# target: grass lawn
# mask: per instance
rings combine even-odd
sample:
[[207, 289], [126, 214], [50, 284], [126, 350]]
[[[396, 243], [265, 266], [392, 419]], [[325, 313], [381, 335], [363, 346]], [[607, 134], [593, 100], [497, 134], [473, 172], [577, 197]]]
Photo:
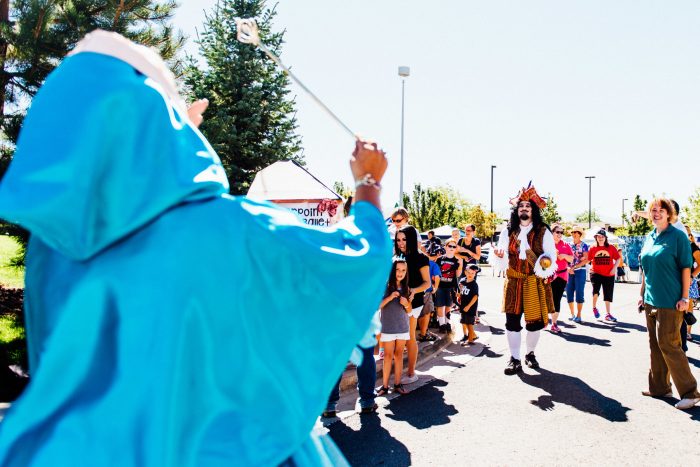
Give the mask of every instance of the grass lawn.
[[16, 255], [19, 248], [19, 246], [14, 239], [5, 235], [0, 235], [0, 284], [8, 288], [24, 288], [24, 270], [12, 267], [8, 265], [10, 259]]

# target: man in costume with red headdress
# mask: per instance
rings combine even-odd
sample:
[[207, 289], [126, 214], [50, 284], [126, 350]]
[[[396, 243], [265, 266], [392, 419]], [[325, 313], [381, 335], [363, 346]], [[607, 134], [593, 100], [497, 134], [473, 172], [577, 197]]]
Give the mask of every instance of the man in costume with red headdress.
[[548, 316], [554, 309], [551, 287], [547, 279], [556, 272], [557, 250], [549, 227], [542, 221], [541, 211], [547, 204], [537, 193], [531, 183], [525, 188], [521, 189], [517, 196], [510, 201], [513, 206], [507, 229], [501, 232], [498, 244], [489, 258], [490, 263], [498, 270], [507, 272], [504, 289], [503, 310], [506, 314], [506, 330], [511, 356], [504, 373], [510, 376], [522, 371], [520, 356], [522, 320], [524, 314], [527, 332], [525, 362], [531, 368], [540, 368], [534, 352], [542, 330], [548, 321]]

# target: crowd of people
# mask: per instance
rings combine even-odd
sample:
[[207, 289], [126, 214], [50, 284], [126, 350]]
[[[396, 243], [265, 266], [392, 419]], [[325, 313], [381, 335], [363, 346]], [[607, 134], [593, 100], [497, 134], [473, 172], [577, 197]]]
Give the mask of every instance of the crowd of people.
[[[571, 229], [571, 243], [564, 241], [565, 231], [561, 224], [545, 225], [539, 214], [545, 203], [531, 186], [520, 191], [507, 229], [502, 233], [490, 259], [496, 271], [502, 272], [506, 280], [503, 308], [506, 314], [506, 333], [512, 354], [504, 373], [511, 375], [521, 371], [520, 346], [521, 320], [525, 317], [526, 341], [525, 363], [532, 368], [540, 368], [535, 352], [541, 329], [560, 334], [559, 319], [562, 299], [566, 297], [572, 322], [581, 324], [586, 294], [586, 283], [590, 281], [591, 313], [593, 319], [601, 319], [613, 325], [617, 322], [612, 309], [616, 278], [623, 275], [624, 261], [618, 248], [609, 243], [606, 229], [595, 232], [593, 246], [583, 242], [584, 231], [578, 227]], [[415, 381], [416, 353], [408, 352], [409, 373], [401, 378], [404, 349], [418, 342], [435, 340], [439, 337], [428, 329], [433, 323], [436, 333], [451, 333], [450, 313], [459, 312], [463, 338], [458, 343], [463, 346], [473, 345], [478, 338], [474, 326], [478, 319], [479, 288], [477, 280], [482, 241], [474, 236], [475, 225], [464, 225], [464, 235], [456, 228], [444, 242], [431, 231], [427, 232], [427, 241], [420, 243], [417, 229], [410, 225], [410, 215], [405, 208], [397, 208], [391, 215], [393, 226], [390, 231], [394, 238], [394, 263], [381, 306], [381, 329], [375, 350], [383, 361], [383, 384], [375, 393], [382, 396], [390, 392], [390, 374], [393, 368], [393, 391], [400, 394], [408, 393], [405, 385]], [[649, 216], [657, 227], [648, 237], [641, 254], [643, 271], [641, 311], [647, 310], [648, 327], [653, 326], [660, 315], [669, 320], [659, 320], [666, 327], [650, 333], [651, 361], [649, 395], [667, 395], [670, 389], [669, 374], [673, 377], [681, 397], [678, 408], [687, 408], [698, 402], [695, 384], [682, 351], [687, 351], [685, 336], [692, 341], [693, 302], [699, 295], [697, 278], [700, 273], [700, 249], [690, 231], [682, 233], [687, 251], [679, 250], [676, 257], [687, 260], [658, 274], [657, 249], [652, 247], [657, 230], [664, 231], [664, 225], [656, 220], [659, 208], [676, 222], [677, 207], [663, 199], [656, 199], [650, 205]], [[659, 301], [657, 289], [681, 298], [678, 304]], [[688, 273], [687, 287], [676, 279]], [[552, 259], [551, 264], [538, 263], [543, 256]], [[598, 309], [601, 292], [605, 314]]]

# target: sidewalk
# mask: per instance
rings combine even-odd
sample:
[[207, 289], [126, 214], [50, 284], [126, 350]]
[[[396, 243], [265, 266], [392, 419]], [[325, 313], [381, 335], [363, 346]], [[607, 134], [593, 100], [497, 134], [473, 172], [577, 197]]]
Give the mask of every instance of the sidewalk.
[[[431, 342], [418, 342], [418, 354], [417, 367], [429, 359], [452, 342], [455, 334], [453, 332], [449, 334], [438, 334], [438, 340]], [[342, 376], [340, 385], [341, 395], [346, 392], [355, 390], [357, 384], [356, 369], [355, 364], [348, 364]], [[378, 355], [374, 355], [377, 375], [377, 381], [381, 380], [383, 373], [383, 360], [379, 359]], [[408, 366], [408, 357], [406, 351], [404, 354], [404, 374]]]
[[[440, 340], [433, 342], [419, 343], [419, 355], [416, 367], [416, 374], [420, 377], [417, 382], [405, 386], [409, 391], [413, 391], [462, 367], [488, 349], [492, 338], [491, 325], [480, 310], [481, 322], [474, 327], [480, 338], [475, 345], [467, 347], [461, 347], [457, 342], [463, 335], [459, 319], [459, 313], [452, 313], [451, 318], [452, 328], [454, 332], [448, 335], [440, 335]], [[328, 426], [337, 421], [358, 414], [356, 405], [358, 396], [355, 366], [346, 368], [341, 381], [341, 397], [338, 403], [337, 412], [337, 417], [327, 419], [319, 417], [319, 425]], [[397, 393], [391, 393], [386, 396], [377, 397], [376, 402], [381, 407], [386, 407], [390, 401], [398, 397]], [[375, 386], [381, 385], [382, 371], [382, 360], [377, 360], [375, 355], [377, 366], [377, 379]], [[404, 356], [405, 368], [407, 356]]]

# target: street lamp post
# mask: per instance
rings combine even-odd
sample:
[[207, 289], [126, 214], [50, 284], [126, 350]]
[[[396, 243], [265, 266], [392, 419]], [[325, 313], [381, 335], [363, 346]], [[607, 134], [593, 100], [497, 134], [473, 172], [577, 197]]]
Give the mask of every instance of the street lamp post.
[[629, 200], [627, 198], [623, 198], [622, 201], [622, 213], [621, 222], [623, 227], [624, 227], [625, 211], [625, 201]]
[[405, 94], [405, 78], [410, 75], [410, 68], [406, 66], [399, 66], [398, 71], [399, 76], [402, 78], [402, 88], [401, 111], [401, 135], [400, 158], [400, 191], [398, 205], [403, 207], [403, 192], [404, 194], [403, 185], [404, 163], [404, 124]]
[[491, 165], [491, 199], [490, 212], [493, 213], [493, 187], [494, 169], [497, 168], [495, 165]]
[[591, 204], [592, 198], [591, 193], [592, 185], [591, 183], [593, 178], [597, 178], [594, 176], [586, 176], [586, 177], [589, 181], [589, 211], [588, 218], [589, 224], [588, 228], [591, 229], [592, 225], [592, 209]]

